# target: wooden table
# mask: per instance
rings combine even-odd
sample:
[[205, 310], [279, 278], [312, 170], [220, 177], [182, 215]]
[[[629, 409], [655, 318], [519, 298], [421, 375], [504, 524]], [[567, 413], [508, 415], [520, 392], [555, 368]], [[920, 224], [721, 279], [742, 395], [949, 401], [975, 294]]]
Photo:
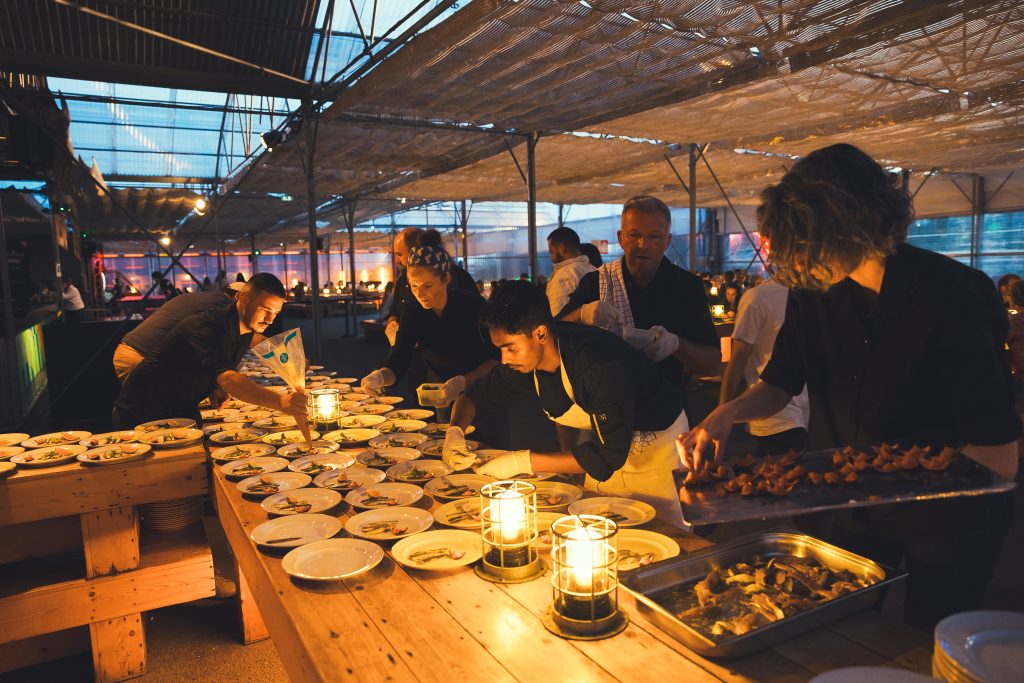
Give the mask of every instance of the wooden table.
[[[143, 535], [141, 543], [137, 505], [207, 494], [208, 486], [205, 448], [201, 447], [158, 451], [139, 461], [113, 465], [83, 466], [76, 462], [52, 468], [18, 470], [14, 476], [0, 482], [0, 672], [72, 653], [91, 640], [96, 681], [117, 681], [146, 673], [146, 654], [142, 612], [214, 595], [212, 556], [202, 530]], [[57, 562], [52, 556], [76, 550], [84, 554], [85, 562]]]
[[[213, 488], [218, 513], [245, 580], [240, 582], [244, 627], [253, 638], [268, 630], [292, 681], [561, 681], [767, 681], [782, 683], [804, 681], [826, 670], [853, 665], [884, 665], [930, 673], [930, 638], [923, 633], [867, 610], [744, 659], [715, 662], [693, 653], [647, 619], [623, 590], [619, 601], [631, 619], [626, 631], [611, 639], [594, 642], [566, 641], [547, 632], [540, 617], [551, 601], [550, 573], [528, 584], [498, 585], [478, 579], [471, 569], [433, 573], [405, 569], [387, 557], [376, 568], [354, 579], [327, 583], [293, 581], [282, 569], [279, 556], [262, 553], [247, 537], [253, 528], [269, 518], [258, 504], [244, 499], [236, 487], [215, 469]], [[710, 545], [705, 540], [673, 530], [672, 534], [686, 551]], [[428, 495], [419, 506], [431, 509]]]

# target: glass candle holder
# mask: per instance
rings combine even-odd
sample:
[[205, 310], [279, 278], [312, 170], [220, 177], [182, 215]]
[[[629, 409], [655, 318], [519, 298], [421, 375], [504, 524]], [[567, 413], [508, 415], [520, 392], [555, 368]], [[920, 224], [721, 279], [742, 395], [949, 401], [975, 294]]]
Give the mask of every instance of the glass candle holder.
[[500, 481], [486, 484], [480, 488], [481, 506], [481, 531], [483, 547], [482, 563], [475, 568], [478, 576], [487, 580], [503, 583], [515, 583], [528, 581], [539, 577], [544, 570], [535, 542], [537, 538], [536, 519], [536, 487], [528, 482], [516, 481]]
[[340, 399], [340, 390], [333, 388], [310, 389], [308, 408], [310, 419], [318, 428], [335, 428], [341, 416]]

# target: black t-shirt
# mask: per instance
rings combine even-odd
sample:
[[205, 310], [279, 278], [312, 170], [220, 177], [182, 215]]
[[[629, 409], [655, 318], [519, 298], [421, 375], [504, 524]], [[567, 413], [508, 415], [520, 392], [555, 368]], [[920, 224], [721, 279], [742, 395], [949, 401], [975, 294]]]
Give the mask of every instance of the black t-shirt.
[[133, 348], [145, 358], [154, 357], [160, 348], [177, 325], [190, 316], [203, 311], [227, 307], [234, 300], [221, 291], [210, 291], [185, 294], [171, 298], [162, 305], [150, 316], [122, 338], [121, 342]]
[[490, 341], [489, 335], [480, 327], [479, 314], [484, 302], [474, 289], [472, 293], [461, 290], [449, 290], [447, 303], [441, 315], [425, 309], [414, 298], [406, 307], [400, 320], [395, 343], [388, 357], [381, 366], [390, 369], [400, 378], [408, 369], [414, 348], [418, 347], [428, 368], [442, 381], [474, 370], [487, 359], [499, 359], [500, 354]]
[[[720, 342], [712, 321], [706, 290], [700, 278], [663, 258], [652, 280], [646, 287], [641, 287], [633, 280], [624, 264], [622, 272], [635, 327], [645, 329], [660, 324], [670, 332], [697, 344], [719, 348]], [[583, 276], [559, 317], [578, 309], [583, 305], [598, 300], [600, 291], [599, 272], [595, 271]], [[668, 377], [682, 387], [689, 383], [690, 373], [677, 358], [670, 356], [658, 364]]]
[[[411, 305], [416, 305], [416, 301], [411, 292], [406, 269], [396, 279], [392, 302], [387, 314], [386, 318], [395, 317], [400, 320], [405, 309]], [[479, 295], [476, 284], [468, 272], [453, 263], [450, 270], [451, 280], [449, 290], [460, 290]]]
[[[604, 481], [624, 465], [629, 452], [634, 431], [662, 431], [670, 427], [683, 410], [683, 395], [678, 385], [666, 379], [658, 365], [614, 334], [598, 328], [569, 323], [554, 323], [553, 330], [558, 339], [560, 354], [576, 403], [590, 415], [594, 438], [574, 447], [571, 452], [583, 469], [596, 480]], [[537, 392], [532, 373], [520, 373], [503, 364], [470, 386], [467, 392], [475, 404], [511, 408]], [[541, 406], [550, 417], [560, 416], [570, 407], [570, 401], [561, 383], [560, 372], [537, 374]]]
[[885, 441], [908, 441], [938, 445], [998, 445], [1016, 440], [1022, 430], [1015, 410], [1010, 372], [1003, 348], [1008, 326], [1007, 317], [995, 287], [986, 275], [944, 256], [903, 244], [887, 260], [881, 291], [877, 295], [847, 278], [826, 292], [790, 290], [785, 321], [776, 340], [772, 357], [760, 378], [795, 395], [807, 386], [810, 402], [810, 435], [813, 448], [869, 444]]
[[130, 421], [137, 423], [153, 420], [177, 417], [197, 417], [197, 404], [213, 390], [218, 375], [225, 371], [234, 370], [251, 343], [253, 333], [241, 334], [236, 305], [195, 313], [176, 326], [155, 356], [148, 358], [129, 376], [116, 401], [115, 405], [123, 427]]

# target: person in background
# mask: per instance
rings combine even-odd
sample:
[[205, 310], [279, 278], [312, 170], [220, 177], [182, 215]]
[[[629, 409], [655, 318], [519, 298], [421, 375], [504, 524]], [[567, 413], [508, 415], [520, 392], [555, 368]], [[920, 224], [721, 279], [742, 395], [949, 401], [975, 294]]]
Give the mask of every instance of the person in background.
[[526, 273], [521, 273], [519, 277], [519, 281], [524, 281], [529, 282], [530, 278], [528, 274]]
[[227, 287], [227, 276], [226, 271], [222, 269], [218, 271], [217, 275], [214, 281], [214, 290], [220, 291]]
[[478, 294], [482, 297], [485, 297], [485, 283], [481, 280], [477, 280], [476, 285]]
[[1024, 281], [1019, 280], [1008, 287], [1008, 305], [1011, 311], [1009, 318], [1009, 330], [1006, 341], [1012, 368], [1015, 376], [1018, 402], [1024, 399], [1024, 375]]
[[386, 314], [391, 308], [393, 303], [395, 286], [393, 281], [389, 281], [385, 286], [380, 308], [380, 315], [379, 320], [386, 323]]
[[239, 272], [236, 275], [235, 282], [241, 283], [245, 283], [246, 281], [245, 277], [244, 277], [243, 273]]
[[492, 280], [489, 284], [489, 295], [493, 295], [493, 294], [497, 289], [499, 285], [498, 281], [494, 280]]
[[725, 316], [731, 318], [735, 316], [740, 304], [741, 296], [741, 286], [734, 281], [725, 285], [724, 296]]
[[596, 270], [587, 256], [580, 254], [581, 244], [579, 235], [569, 227], [559, 227], [548, 235], [548, 249], [554, 269], [546, 288], [546, 292], [552, 315], [557, 316], [567, 304], [571, 295], [576, 289], [583, 276]]
[[667, 377], [681, 387], [688, 385], [691, 371], [701, 375], [717, 375], [720, 371], [720, 342], [713, 325], [705, 290], [699, 277], [671, 263], [665, 256], [671, 240], [671, 211], [661, 200], [651, 196], [641, 195], [630, 199], [623, 206], [618, 240], [623, 250], [623, 257], [583, 276], [558, 317], [566, 322], [578, 322], [613, 330], [620, 334], [629, 328], [638, 328], [649, 333], [626, 340], [635, 344], [660, 366]]
[[[806, 387], [810, 404], [810, 447], [831, 448], [893, 442], [958, 448], [963, 455], [1011, 481], [1017, 472], [1021, 421], [1014, 408], [1010, 374], [1004, 351], [1008, 330], [1006, 310], [992, 281], [983, 273], [951, 259], [905, 243], [913, 213], [911, 201], [878, 163], [856, 147], [839, 143], [812, 152], [795, 163], [778, 184], [764, 189], [757, 212], [759, 234], [768, 242], [778, 281], [791, 287], [784, 322], [760, 381], [735, 399], [721, 405], [678, 442], [680, 457], [686, 467], [699, 467], [705, 458], [723, 457], [734, 424], [774, 416]], [[844, 549], [894, 567], [904, 562], [909, 575], [903, 618], [912, 625], [929, 631], [946, 615], [980, 608], [1011, 520], [1012, 493], [842, 509], [828, 516], [826, 539]]]
[[361, 389], [376, 396], [386, 387], [394, 385], [409, 368], [414, 351], [418, 347], [432, 380], [444, 382], [445, 400], [444, 407], [450, 405], [463, 391], [468, 383], [487, 372], [497, 364], [498, 353], [481, 332], [478, 314], [485, 301], [475, 292], [451, 288], [453, 263], [441, 243], [441, 236], [435, 229], [419, 231], [415, 245], [407, 253], [405, 271], [413, 301], [405, 306], [397, 330], [395, 342], [388, 357], [379, 367], [360, 380]]
[[[744, 294], [740, 302], [732, 336], [731, 358], [724, 372], [720, 393], [719, 405], [726, 403], [739, 395], [742, 383], [751, 388], [758, 382], [760, 373], [768, 363], [777, 335], [784, 322], [789, 289], [775, 280], [770, 280], [763, 285], [753, 288]], [[809, 417], [809, 405], [806, 388], [780, 411], [769, 418], [748, 422], [748, 431], [757, 439], [758, 455], [780, 455], [792, 450], [800, 452], [806, 449]]]
[[72, 279], [68, 276], [64, 276], [62, 280], [62, 287], [63, 309], [66, 320], [70, 323], [79, 323], [84, 320], [85, 310], [85, 306], [79, 290], [73, 283]]
[[1015, 274], [1006, 274], [999, 278], [997, 284], [1000, 295], [1008, 309], [1021, 310], [1020, 308], [1016, 308], [1012, 300], [1011, 293], [1011, 289], [1016, 283], [1021, 281], [1021, 277]]
[[[225, 308], [233, 302], [236, 293], [245, 287], [240, 283], [232, 283], [227, 291], [217, 291], [199, 292], [175, 297], [161, 305], [156, 311], [123, 337], [115, 349], [113, 356], [113, 368], [118, 379], [123, 385], [131, 374], [145, 359], [155, 357], [163, 344], [169, 337], [171, 332], [185, 319], [200, 312]], [[263, 340], [262, 335], [254, 334], [254, 344]]]
[[595, 269], [601, 267], [603, 263], [603, 258], [597, 246], [590, 242], [586, 242], [580, 244], [580, 253], [588, 258], [589, 262]]
[[304, 282], [296, 280], [295, 283], [291, 289], [292, 294], [295, 299], [302, 299], [305, 293], [306, 287]]
[[211, 291], [213, 288], [213, 284], [208, 276], [205, 276], [201, 284], [201, 291]]

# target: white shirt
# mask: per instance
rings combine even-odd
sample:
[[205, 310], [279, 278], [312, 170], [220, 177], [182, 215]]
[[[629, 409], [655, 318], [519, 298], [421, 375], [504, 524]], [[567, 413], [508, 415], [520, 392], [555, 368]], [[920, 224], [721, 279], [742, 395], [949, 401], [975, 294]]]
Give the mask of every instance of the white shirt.
[[63, 292], [63, 299], [65, 303], [65, 308], [69, 310], [81, 310], [85, 308], [82, 298], [78, 289], [72, 284], [70, 284], [67, 290]]
[[552, 313], [555, 317], [568, 302], [570, 296], [575, 290], [582, 277], [588, 273], [596, 270], [585, 254], [554, 264], [554, 270], [547, 283], [546, 292]]
[[[740, 301], [732, 338], [740, 340], [754, 347], [742, 372], [748, 387], [758, 383], [760, 373], [770, 360], [776, 337], [784, 322], [789, 289], [772, 279], [745, 292]], [[749, 432], [756, 436], [767, 436], [795, 428], [806, 428], [809, 420], [809, 404], [806, 385], [801, 394], [793, 398], [782, 411], [767, 419], [751, 421], [748, 426]]]

